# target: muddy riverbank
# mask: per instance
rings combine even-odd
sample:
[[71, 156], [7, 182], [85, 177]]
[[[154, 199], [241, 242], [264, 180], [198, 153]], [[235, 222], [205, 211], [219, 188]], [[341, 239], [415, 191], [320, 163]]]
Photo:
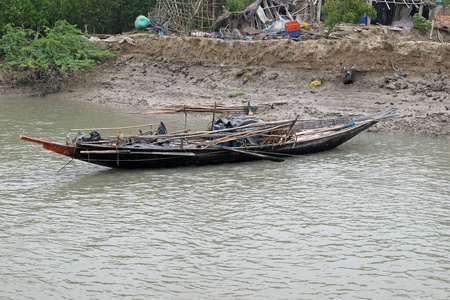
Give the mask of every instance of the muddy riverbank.
[[[46, 96], [68, 99], [75, 99], [109, 105], [126, 105], [131, 112], [149, 107], [176, 104], [196, 105], [241, 104], [249, 102], [260, 107], [257, 114], [262, 117], [282, 119], [287, 118], [312, 119], [340, 116], [359, 116], [391, 106], [396, 107], [401, 118], [379, 124], [371, 131], [408, 133], [418, 135], [450, 137], [450, 44], [379, 39], [343, 40], [316, 40], [296, 42], [291, 40], [247, 41], [225, 41], [214, 39], [182, 37], [162, 37], [141, 34], [125, 38], [117, 37], [103, 42], [105, 46], [119, 51], [119, 55], [96, 70], [79, 76], [58, 93]], [[0, 88], [4, 95], [25, 94], [37, 94], [39, 90], [12, 88], [3, 83]], [[344, 84], [345, 70], [352, 70], [354, 84]], [[312, 81], [320, 81], [321, 85], [314, 88], [309, 87]], [[238, 93], [244, 94], [237, 97], [230, 97]]]

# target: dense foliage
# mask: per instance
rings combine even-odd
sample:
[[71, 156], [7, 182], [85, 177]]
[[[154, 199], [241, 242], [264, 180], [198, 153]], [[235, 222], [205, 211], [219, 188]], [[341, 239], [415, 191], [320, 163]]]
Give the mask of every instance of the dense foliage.
[[[0, 36], [5, 33], [7, 24], [12, 24], [13, 27], [20, 27], [24, 29], [31, 29], [40, 33], [44, 26], [51, 27], [59, 20], [65, 20], [72, 24], [76, 25], [86, 34], [100, 33], [115, 34], [129, 31], [134, 29], [134, 22], [137, 16], [142, 15], [147, 16], [149, 12], [154, 11], [157, 0], [0, 0]], [[255, 0], [208, 0], [202, 9], [209, 10], [209, 13], [214, 13], [216, 17], [221, 14], [224, 7], [230, 11], [242, 11], [249, 5], [255, 2]], [[192, 3], [187, 0], [176, 0], [180, 3]]]
[[32, 83], [51, 83], [53, 89], [59, 89], [62, 82], [74, 72], [86, 68], [95, 66], [99, 64], [101, 60], [114, 56], [114, 52], [107, 50], [81, 36], [82, 32], [74, 26], [65, 21], [56, 21], [54, 28], [44, 27], [41, 35], [29, 29], [24, 29], [16, 27], [12, 27], [10, 24], [6, 25], [6, 33], [0, 38], [0, 52], [4, 58], [0, 62], [0, 68], [12, 82], [18, 81], [25, 84]]
[[254, 2], [256, 1], [254, 0], [226, 0], [225, 5], [225, 6], [229, 11], [234, 12], [242, 11], [249, 5]]
[[157, 0], [0, 0], [0, 35], [6, 31], [6, 26], [9, 22], [14, 27], [19, 27], [36, 31], [40, 31], [44, 26], [53, 27], [57, 20], [67, 20], [70, 24], [74, 24], [88, 33], [120, 33], [125, 31], [129, 31], [134, 28], [134, 20], [139, 15], [145, 15], [152, 10]]
[[431, 22], [424, 17], [419, 15], [417, 12], [413, 17], [413, 24], [415, 28], [421, 31], [423, 31], [427, 29], [430, 29], [432, 26]]
[[361, 20], [364, 15], [366, 15], [372, 19], [376, 17], [376, 10], [372, 6], [365, 3], [364, 0], [330, 0], [332, 1], [327, 1], [323, 7], [322, 11], [328, 14], [327, 18], [324, 23], [329, 35], [333, 30], [336, 25], [342, 22], [358, 24]]

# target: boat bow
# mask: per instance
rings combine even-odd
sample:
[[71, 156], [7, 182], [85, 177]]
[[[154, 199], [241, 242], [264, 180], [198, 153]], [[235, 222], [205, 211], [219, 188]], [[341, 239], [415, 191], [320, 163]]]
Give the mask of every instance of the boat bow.
[[67, 156], [69, 156], [73, 155], [75, 151], [75, 147], [47, 141], [33, 138], [22, 135], [20, 135], [20, 139], [40, 144], [42, 144], [45, 149]]

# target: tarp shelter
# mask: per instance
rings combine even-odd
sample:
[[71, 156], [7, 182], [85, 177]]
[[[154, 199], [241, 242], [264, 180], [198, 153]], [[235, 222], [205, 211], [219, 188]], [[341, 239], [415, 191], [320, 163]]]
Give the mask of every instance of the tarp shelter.
[[[226, 12], [219, 17], [212, 27], [213, 32], [225, 28], [231, 31], [235, 29], [245, 31], [246, 29], [259, 30], [265, 29], [278, 20], [291, 21], [298, 18], [300, 22], [318, 23], [327, 16], [322, 14], [322, 7], [326, 0], [257, 0], [241, 12]], [[377, 12], [377, 18], [372, 22], [375, 24], [391, 25], [393, 22], [408, 18], [418, 13], [428, 19], [434, 19], [433, 10], [436, 6], [433, 1], [427, 0], [365, 0], [367, 4], [374, 6]]]
[[373, 5], [377, 12], [377, 16], [374, 22], [384, 25], [391, 25], [393, 22], [402, 20], [412, 16], [417, 13], [429, 20], [432, 9], [437, 6], [433, 2], [426, 0], [369, 0], [367, 3]]

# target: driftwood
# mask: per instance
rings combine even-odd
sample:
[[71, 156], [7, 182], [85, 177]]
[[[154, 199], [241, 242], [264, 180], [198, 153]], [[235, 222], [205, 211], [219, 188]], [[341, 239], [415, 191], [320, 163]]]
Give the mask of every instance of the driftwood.
[[230, 31], [247, 27], [252, 27], [258, 30], [264, 29], [274, 22], [281, 19], [288, 21], [293, 21], [294, 19], [289, 11], [289, 5], [283, 1], [279, 0], [256, 0], [245, 8], [243, 11], [237, 12], [231, 12], [227, 11], [222, 14], [211, 27], [212, 31], [220, 31], [221, 28], [225, 28]]

